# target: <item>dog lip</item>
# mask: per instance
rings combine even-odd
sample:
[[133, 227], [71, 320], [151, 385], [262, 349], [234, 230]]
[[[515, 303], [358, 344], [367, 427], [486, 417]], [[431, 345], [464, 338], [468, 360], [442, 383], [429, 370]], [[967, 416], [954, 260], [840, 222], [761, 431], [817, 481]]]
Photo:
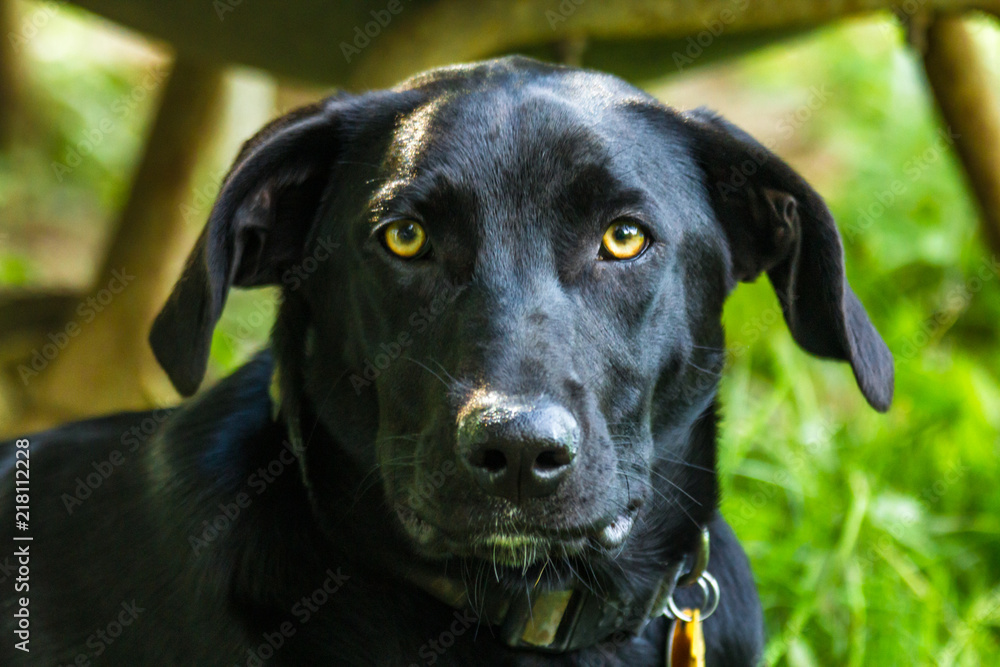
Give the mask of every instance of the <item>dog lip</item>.
[[638, 513], [639, 503], [632, 502], [625, 511], [608, 521], [596, 522], [583, 527], [558, 530], [518, 529], [507, 531], [479, 531], [454, 532], [446, 530], [425, 519], [413, 508], [407, 504], [398, 504], [395, 508], [397, 516], [406, 534], [418, 544], [427, 547], [438, 541], [449, 546], [448, 551], [457, 554], [463, 552], [489, 559], [498, 549], [502, 551], [529, 549], [561, 556], [575, 556], [583, 552], [588, 545], [598, 546], [611, 550], [620, 549], [631, 533]]
[[411, 508], [405, 505], [397, 505], [395, 509], [398, 518], [407, 534], [419, 543], [425, 545], [431, 542], [438, 533], [438, 529], [431, 523], [423, 519]]
[[535, 560], [544, 555], [555, 555], [563, 557], [577, 556], [584, 552], [588, 546], [596, 544], [609, 550], [620, 549], [633, 529], [637, 512], [630, 508], [599, 528], [558, 533], [522, 532], [477, 534], [468, 541], [475, 555], [488, 560], [492, 560], [500, 556], [501, 560], [511, 560], [504, 554], [513, 553], [532, 554]]
[[471, 545], [470, 554], [480, 559], [513, 567], [526, 568], [552, 556], [570, 557], [578, 555], [585, 549], [587, 542], [586, 538], [579, 538], [571, 540], [555, 540], [531, 534], [506, 533], [495, 533], [475, 539]]
[[635, 511], [627, 511], [617, 517], [610, 523], [603, 527], [594, 537], [597, 542], [606, 548], [613, 549], [620, 547], [624, 542], [630, 533], [634, 525], [636, 513]]

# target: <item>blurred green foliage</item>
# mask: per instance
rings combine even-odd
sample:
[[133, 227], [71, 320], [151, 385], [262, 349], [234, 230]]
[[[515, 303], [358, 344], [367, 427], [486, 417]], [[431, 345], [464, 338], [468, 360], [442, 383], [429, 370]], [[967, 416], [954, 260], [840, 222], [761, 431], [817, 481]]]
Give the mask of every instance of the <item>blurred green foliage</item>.
[[151, 71], [162, 81], [166, 72], [163, 60], [78, 10], [38, 4], [17, 5], [22, 12], [14, 27], [17, 34], [31, 37], [14, 43], [14, 51], [25, 78], [24, 135], [13, 154], [0, 154], [0, 233], [7, 235], [0, 243], [0, 285], [37, 286], [80, 284], [88, 279], [126, 195], [158, 94], [149, 80]]
[[[897, 358], [896, 404], [888, 415], [877, 415], [864, 404], [845, 365], [809, 358], [792, 343], [766, 279], [737, 289], [725, 313], [731, 356], [720, 394], [724, 413], [720, 459], [724, 489], [723, 510], [747, 549], [758, 581], [770, 635], [769, 661], [799, 667], [814, 665], [912, 664], [993, 665], [1000, 648], [1000, 354], [1000, 282], [996, 262], [979, 241], [975, 212], [955, 162], [942, 139], [917, 60], [904, 51], [898, 30], [887, 23], [837, 27], [684, 77], [722, 78], [743, 97], [785, 110], [771, 135], [827, 198], [844, 234], [849, 279]], [[33, 45], [30, 72], [36, 97], [38, 139], [14, 167], [3, 157], [0, 169], [0, 285], [44, 284], [48, 265], [59, 257], [37, 251], [42, 234], [68, 239], [65, 245], [91, 263], [99, 254], [102, 236], [123, 200], [152, 103], [147, 97], [119, 119], [89, 157], [60, 180], [51, 167], [149, 76], [150, 64], [100, 56], [61, 17], [49, 29], [59, 48]], [[212, 367], [217, 376], [238, 365], [265, 341], [278, 301], [274, 291], [234, 294], [213, 344]], [[982, 36], [997, 47], [996, 32]], [[820, 102], [809, 96], [822, 89]]]

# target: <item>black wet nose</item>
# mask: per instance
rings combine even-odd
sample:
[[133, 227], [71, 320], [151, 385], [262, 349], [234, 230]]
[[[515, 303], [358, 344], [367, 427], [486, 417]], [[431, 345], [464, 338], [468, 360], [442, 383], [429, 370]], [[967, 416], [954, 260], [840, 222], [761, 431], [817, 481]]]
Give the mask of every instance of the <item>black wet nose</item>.
[[458, 443], [460, 457], [481, 487], [489, 494], [504, 497], [514, 502], [551, 494], [571, 471], [576, 454], [579, 438], [579, 426], [569, 410], [553, 404], [524, 405], [501, 401], [493, 401], [466, 414], [459, 420]]

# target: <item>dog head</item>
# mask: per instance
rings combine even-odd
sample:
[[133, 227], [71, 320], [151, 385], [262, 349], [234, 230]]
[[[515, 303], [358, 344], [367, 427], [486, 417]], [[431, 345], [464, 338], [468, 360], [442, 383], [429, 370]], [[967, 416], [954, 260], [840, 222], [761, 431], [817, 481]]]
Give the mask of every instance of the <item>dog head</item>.
[[[344, 460], [361, 472], [375, 470], [396, 531], [414, 551], [427, 558], [489, 562], [515, 579], [542, 562], [587, 561], [591, 569], [622, 553], [686, 548], [716, 507], [714, 398], [724, 359], [721, 311], [734, 285], [768, 274], [794, 338], [807, 352], [848, 362], [866, 399], [879, 411], [891, 404], [894, 371], [890, 354], [845, 280], [842, 246], [832, 216], [819, 195], [791, 168], [739, 129], [706, 111], [678, 113], [615, 77], [512, 58], [433, 71], [386, 91], [332, 98], [274, 121], [245, 146], [224, 183], [204, 232], [150, 337], [154, 350], [181, 393], [192, 394], [204, 375], [211, 336], [231, 286], [281, 285], [284, 299], [274, 337], [286, 404], [309, 412], [338, 441]], [[324, 466], [309, 465], [310, 482], [322, 485]]]

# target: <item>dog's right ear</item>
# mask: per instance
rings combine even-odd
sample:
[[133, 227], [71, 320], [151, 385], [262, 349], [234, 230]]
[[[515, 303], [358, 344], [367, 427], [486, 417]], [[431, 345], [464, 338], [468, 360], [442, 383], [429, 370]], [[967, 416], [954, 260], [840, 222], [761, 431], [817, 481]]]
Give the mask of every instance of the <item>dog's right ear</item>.
[[340, 145], [342, 97], [335, 97], [293, 112], [270, 123], [244, 145], [223, 182], [207, 224], [188, 259], [182, 275], [153, 324], [149, 339], [155, 356], [181, 395], [189, 396], [197, 390], [206, 371], [213, 330], [221, 314], [230, 286], [258, 286], [278, 283], [283, 272], [300, 259], [305, 238], [315, 218]]
[[846, 280], [844, 250], [834, 218], [820, 195], [792, 168], [742, 130], [709, 111], [700, 108], [683, 115], [694, 144], [694, 155], [704, 172], [706, 189], [730, 246], [732, 279], [751, 282], [761, 273], [766, 272], [778, 296], [786, 322], [796, 342], [809, 353], [850, 362], [862, 394], [875, 409], [885, 412], [892, 402], [894, 379], [893, 357]]

